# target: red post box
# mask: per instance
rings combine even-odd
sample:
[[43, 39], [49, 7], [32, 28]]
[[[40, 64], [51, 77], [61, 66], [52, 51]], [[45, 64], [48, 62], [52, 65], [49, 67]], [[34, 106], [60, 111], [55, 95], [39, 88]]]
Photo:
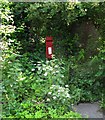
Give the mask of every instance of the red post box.
[[48, 37], [47, 35], [46, 40], [46, 58], [51, 59], [52, 59], [53, 47], [53, 38], [52, 37]]

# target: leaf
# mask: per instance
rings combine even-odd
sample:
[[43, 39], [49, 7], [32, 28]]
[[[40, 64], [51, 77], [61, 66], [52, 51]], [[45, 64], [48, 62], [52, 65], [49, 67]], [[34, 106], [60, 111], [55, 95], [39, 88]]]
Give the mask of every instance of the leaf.
[[99, 70], [101, 71], [99, 71], [94, 75], [97, 77], [101, 77], [101, 76], [103, 73], [103, 71]]

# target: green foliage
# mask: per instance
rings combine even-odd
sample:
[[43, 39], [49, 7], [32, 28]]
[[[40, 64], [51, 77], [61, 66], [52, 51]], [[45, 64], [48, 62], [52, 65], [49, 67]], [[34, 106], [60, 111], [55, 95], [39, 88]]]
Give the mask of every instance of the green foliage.
[[[69, 3], [70, 2], [66, 3], [25, 3], [27, 4], [21, 3], [12, 3], [10, 6], [12, 14], [13, 14], [14, 26], [17, 26], [13, 35], [21, 42], [23, 49], [21, 52], [23, 51], [24, 52], [28, 51], [32, 52], [32, 49], [30, 50], [30, 47], [36, 49], [38, 49], [40, 45], [40, 41], [41, 37], [44, 37], [45, 39], [45, 36], [50, 35], [54, 36], [54, 39], [58, 39], [58, 37], [61, 39], [65, 40], [65, 47], [69, 47], [69, 51], [74, 49], [75, 47], [75, 41], [71, 40], [72, 38], [70, 40], [70, 34], [71, 24], [77, 21], [79, 17], [82, 17], [86, 15], [86, 11], [85, 10], [87, 6], [83, 4]], [[70, 42], [71, 41], [71, 43], [67, 43]], [[59, 23], [60, 20], [60, 25]]]
[[100, 102], [100, 106], [103, 110], [105, 113], [105, 93], [104, 95], [105, 91], [105, 88], [103, 91], [102, 98]]
[[[69, 93], [69, 89], [64, 87], [60, 87], [59, 85], [52, 85], [50, 88], [49, 92], [48, 93], [47, 101], [48, 103], [47, 102], [48, 106], [50, 106], [57, 109], [58, 108], [60, 107], [61, 109], [61, 105], [63, 107], [63, 111], [65, 112], [71, 109], [71, 104], [70, 106], [71, 102], [71, 97]], [[53, 103], [54, 104], [49, 104], [49, 103]], [[68, 87], [68, 85], [65, 86]]]
[[[104, 34], [105, 28], [103, 24], [105, 19], [103, 15], [105, 11], [104, 7], [105, 3], [47, 3], [11, 3], [0, 1], [0, 13], [2, 20], [2, 24], [0, 30], [0, 35], [2, 35], [3, 40], [1, 44], [4, 45], [0, 48], [3, 50], [1, 61], [2, 73], [2, 87], [3, 95], [2, 93], [3, 113], [3, 118], [81, 118], [81, 115], [72, 111], [72, 105], [81, 101], [92, 101], [101, 100], [101, 105], [104, 109], [104, 100], [103, 93], [105, 86], [105, 80], [104, 82], [105, 74], [105, 49]], [[91, 20], [96, 26], [99, 30], [102, 37], [101, 42], [101, 47], [97, 48], [98, 52], [97, 55], [92, 56], [85, 63], [85, 50], [81, 47], [79, 35], [75, 34], [74, 37], [70, 32], [72, 25], [77, 22], [85, 21], [86, 20]], [[54, 42], [56, 50], [55, 58], [49, 61], [45, 59], [45, 42], [44, 38], [48, 35], [54, 36]], [[58, 48], [61, 54], [58, 60], [58, 55]], [[61, 48], [65, 48], [62, 51]]]
[[65, 114], [64, 115], [59, 117], [60, 118], [82, 118], [82, 116], [80, 114], [76, 113], [75, 113], [71, 111], [72, 112], [69, 112]]
[[[70, 79], [69, 84], [70, 82], [70, 88], [77, 90], [80, 90], [77, 93], [78, 96], [79, 94], [79, 101], [85, 101], [89, 102], [90, 101], [94, 101], [101, 100], [102, 95], [104, 87], [104, 82], [105, 72], [104, 74], [105, 69], [104, 60], [102, 52], [103, 51], [105, 50], [101, 49], [98, 55], [91, 58], [90, 59], [88, 62], [82, 63], [79, 61], [84, 61], [83, 58], [85, 57], [81, 57], [82, 50], [80, 53], [80, 55], [78, 55], [77, 59], [75, 59], [73, 58], [71, 62], [72, 66], [69, 67], [71, 67], [70, 71], [70, 75], [71, 75], [69, 79]], [[82, 56], [84, 56], [83, 53]]]
[[[65, 114], [64, 117], [73, 117], [79, 117], [79, 114], [73, 113], [68, 113], [66, 112], [72, 110], [72, 106], [70, 105], [71, 97], [69, 93], [69, 90], [68, 85], [64, 85], [64, 80], [63, 82], [65, 68], [64, 70], [64, 64], [55, 59], [51, 61], [45, 61], [47, 62], [39, 61], [35, 64], [32, 59], [32, 57], [30, 61], [28, 54], [24, 54], [23, 56], [16, 54], [11, 53], [13, 54], [9, 54], [5, 55], [3, 65], [3, 99], [2, 97], [3, 105], [3, 117], [7, 117], [12, 118], [10, 117], [27, 118], [37, 118], [48, 117], [55, 118], [61, 116], [63, 117], [62, 115]], [[48, 113], [46, 112], [49, 111]]]

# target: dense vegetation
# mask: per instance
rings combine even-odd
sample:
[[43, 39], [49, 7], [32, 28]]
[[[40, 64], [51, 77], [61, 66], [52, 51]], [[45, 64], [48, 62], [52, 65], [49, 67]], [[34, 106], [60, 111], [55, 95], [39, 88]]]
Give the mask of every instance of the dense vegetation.
[[[99, 101], [102, 108], [105, 108], [104, 90], [105, 84], [105, 32], [105, 3], [80, 3], [82, 2], [74, 3], [58, 3], [54, 2], [50, 3], [13, 3], [6, 1], [0, 1], [0, 13], [2, 20], [2, 24], [0, 30], [0, 34], [2, 37], [1, 47], [2, 53], [2, 57], [0, 60], [3, 63], [1, 64], [2, 70], [2, 109], [2, 117], [17, 118], [81, 118], [81, 115], [73, 111], [73, 105], [82, 102], [90, 102]], [[72, 30], [73, 26], [76, 24], [80, 24], [86, 21], [92, 23], [98, 31], [99, 35], [96, 39], [100, 45], [94, 47], [94, 40], [91, 46], [87, 46], [86, 42], [81, 41], [81, 35]], [[53, 36], [54, 40], [54, 56], [52, 60], [47, 60], [45, 56], [45, 36]], [[87, 47], [93, 48], [96, 51], [91, 54], [87, 51]], [[88, 40], [92, 38], [88, 36]]]

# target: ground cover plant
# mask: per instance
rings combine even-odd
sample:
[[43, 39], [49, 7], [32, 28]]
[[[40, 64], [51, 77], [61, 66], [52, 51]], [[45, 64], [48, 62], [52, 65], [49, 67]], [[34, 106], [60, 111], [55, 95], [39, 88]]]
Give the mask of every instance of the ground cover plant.
[[[103, 15], [105, 12], [105, 3], [83, 3], [79, 2], [75, 3], [24, 3], [16, 3], [5, 1], [0, 1], [0, 13], [2, 20], [2, 24], [0, 28], [0, 35], [2, 36], [1, 47], [2, 53], [2, 57], [0, 58], [2, 71], [2, 97], [1, 101], [2, 105], [2, 118], [83, 118], [80, 114], [75, 112], [73, 109], [73, 105], [82, 102], [92, 102], [96, 101], [100, 102], [100, 106], [105, 109], [104, 91], [105, 85], [105, 80], [104, 82], [105, 74], [105, 33], [104, 35], [105, 29], [104, 25], [105, 23], [105, 16]], [[83, 22], [90, 20], [98, 30], [100, 35], [97, 39], [99, 46], [93, 47], [94, 41], [90, 46], [96, 49], [94, 54], [87, 54], [85, 47], [86, 42], [81, 42], [81, 38], [79, 33], [73, 33], [72, 26], [77, 23], [79, 24]], [[52, 60], [47, 60], [45, 56], [45, 37], [49, 35], [54, 37], [54, 54]], [[91, 34], [88, 38], [90, 39]]]

